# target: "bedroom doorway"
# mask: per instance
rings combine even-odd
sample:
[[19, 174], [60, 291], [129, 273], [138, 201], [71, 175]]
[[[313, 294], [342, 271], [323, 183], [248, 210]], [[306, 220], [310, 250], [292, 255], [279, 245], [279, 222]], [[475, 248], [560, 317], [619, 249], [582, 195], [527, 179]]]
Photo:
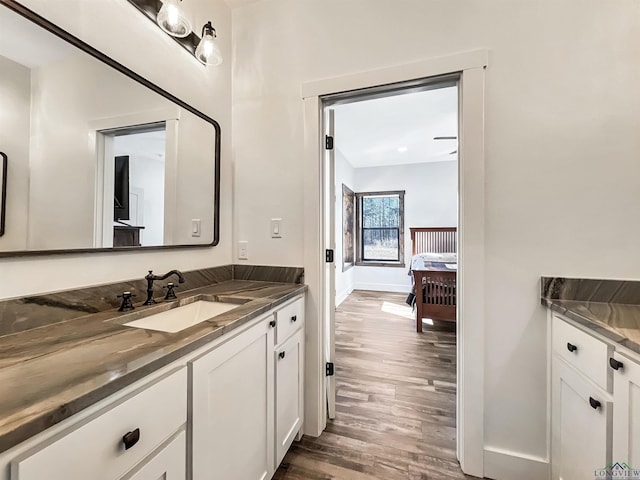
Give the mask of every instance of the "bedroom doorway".
[[485, 254], [485, 79], [489, 61], [489, 50], [477, 49], [406, 63], [328, 78], [306, 81], [301, 86], [304, 132], [303, 172], [304, 198], [303, 237], [305, 278], [309, 293], [305, 309], [307, 334], [305, 345], [306, 351], [305, 387], [306, 393], [304, 430], [306, 435], [319, 436], [327, 427], [326, 361], [325, 346], [328, 342], [325, 297], [326, 256], [325, 227], [325, 126], [323, 120], [324, 98], [343, 92], [362, 92], [373, 87], [396, 85], [416, 79], [434, 79], [449, 75], [457, 75], [459, 90], [459, 200], [458, 255], [461, 260], [457, 275], [457, 315], [467, 320], [456, 324], [457, 364], [456, 434], [457, 442], [457, 458], [465, 474], [483, 477], [485, 469], [484, 425], [485, 421], [485, 333], [486, 329], [485, 300], [486, 279]]
[[[370, 305], [363, 305], [364, 299], [379, 303], [380, 316], [390, 319], [381, 329], [396, 324], [410, 329], [417, 336], [425, 321], [425, 330], [448, 330], [453, 332], [454, 343], [443, 357], [452, 359], [453, 383], [425, 378], [424, 385], [435, 390], [441, 387], [455, 399], [455, 368], [456, 352], [455, 273], [457, 269], [458, 184], [459, 76], [454, 75], [414, 81], [321, 97], [325, 135], [324, 202], [324, 243], [333, 253], [333, 262], [326, 262], [324, 278], [325, 354], [328, 362], [335, 364], [335, 375], [326, 377], [327, 411], [329, 419], [336, 417], [336, 375], [340, 389], [341, 356], [354, 351], [340, 336], [336, 339], [336, 308], [341, 319], [340, 305], [347, 299], [344, 309], [352, 309], [359, 302], [355, 315], [371, 314]], [[442, 269], [448, 278], [454, 272], [454, 282], [448, 282], [446, 291], [439, 292], [437, 302], [446, 304], [447, 315], [429, 313], [417, 322], [418, 308], [406, 304], [412, 288], [412, 268]], [[415, 256], [419, 253], [431, 253], [432, 256]], [[336, 341], [340, 344], [336, 358]]]

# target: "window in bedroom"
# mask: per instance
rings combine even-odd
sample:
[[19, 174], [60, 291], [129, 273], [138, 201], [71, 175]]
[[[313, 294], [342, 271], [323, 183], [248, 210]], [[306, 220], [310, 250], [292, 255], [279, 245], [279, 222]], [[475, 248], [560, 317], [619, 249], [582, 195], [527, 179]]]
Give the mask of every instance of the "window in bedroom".
[[357, 193], [357, 265], [404, 266], [404, 191], [388, 191], [381, 192]]

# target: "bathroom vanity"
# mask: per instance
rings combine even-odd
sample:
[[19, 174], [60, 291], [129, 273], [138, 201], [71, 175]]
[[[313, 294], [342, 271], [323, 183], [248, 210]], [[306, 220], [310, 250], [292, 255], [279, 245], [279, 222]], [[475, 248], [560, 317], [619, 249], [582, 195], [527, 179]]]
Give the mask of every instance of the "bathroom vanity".
[[[176, 304], [171, 302], [120, 313], [112, 309], [0, 337], [0, 383], [3, 389], [0, 398], [0, 480], [83, 479], [234, 479], [243, 480], [271, 478], [294, 439], [301, 434], [303, 417], [304, 335], [304, 285], [246, 280], [229, 280], [184, 292]], [[127, 321], [197, 301], [235, 302], [238, 307], [175, 333], [126, 326]]]
[[569, 480], [589, 478], [607, 478], [607, 468], [611, 468], [615, 478], [623, 478], [623, 473], [634, 475], [640, 465], [640, 302], [638, 296], [640, 289], [638, 282], [552, 278], [542, 278], [542, 304], [548, 307], [551, 396], [551, 478]]

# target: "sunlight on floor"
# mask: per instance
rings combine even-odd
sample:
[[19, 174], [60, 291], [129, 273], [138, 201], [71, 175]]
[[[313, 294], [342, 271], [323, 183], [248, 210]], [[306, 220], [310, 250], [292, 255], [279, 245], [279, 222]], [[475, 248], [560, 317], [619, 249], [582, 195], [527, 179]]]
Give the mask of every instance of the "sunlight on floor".
[[383, 312], [411, 319], [415, 318], [415, 314], [409, 305], [402, 305], [384, 301], [381, 308]]

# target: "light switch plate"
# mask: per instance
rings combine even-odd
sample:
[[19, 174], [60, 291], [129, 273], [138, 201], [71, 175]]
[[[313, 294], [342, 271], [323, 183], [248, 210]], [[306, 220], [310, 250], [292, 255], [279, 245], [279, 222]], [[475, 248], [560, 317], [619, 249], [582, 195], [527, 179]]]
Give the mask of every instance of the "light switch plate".
[[271, 221], [271, 237], [274, 238], [282, 238], [282, 218], [272, 218]]
[[238, 244], [238, 259], [241, 260], [248, 260], [248, 241], [239, 241]]
[[201, 235], [201, 220], [199, 219], [192, 219], [192, 237], [200, 237]]

